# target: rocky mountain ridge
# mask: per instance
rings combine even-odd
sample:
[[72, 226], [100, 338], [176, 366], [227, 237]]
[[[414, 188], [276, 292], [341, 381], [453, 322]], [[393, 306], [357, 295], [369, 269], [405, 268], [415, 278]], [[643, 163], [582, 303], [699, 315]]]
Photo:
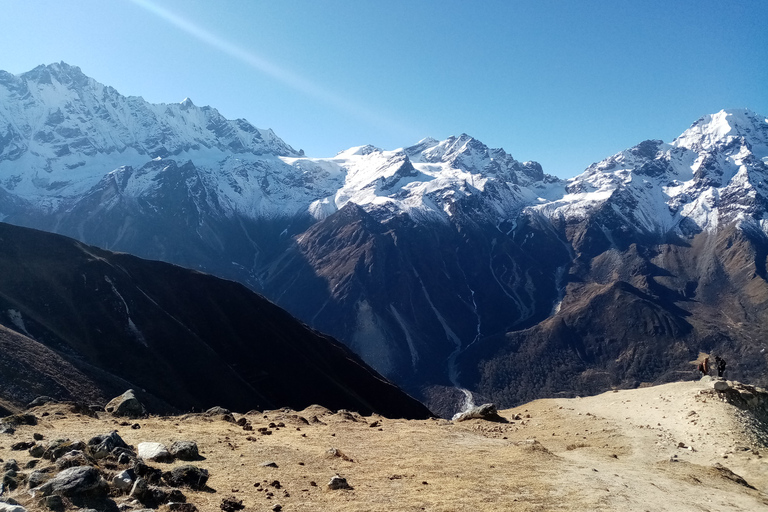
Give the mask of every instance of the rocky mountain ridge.
[[[4, 74], [0, 118], [7, 127], [0, 150], [0, 214], [8, 222], [66, 234], [96, 245], [203, 270], [247, 284], [313, 326], [342, 340], [369, 363], [423, 400], [438, 401], [462, 388], [449, 403], [472, 398], [469, 390], [494, 397], [504, 406], [535, 397], [529, 393], [576, 393], [680, 378], [699, 350], [723, 350], [745, 378], [755, 378], [768, 364], [760, 341], [766, 313], [766, 205], [763, 191], [768, 153], [768, 121], [750, 111], [731, 110], [704, 117], [670, 144], [649, 140], [596, 164], [569, 181], [547, 176], [536, 162], [523, 163], [468, 136], [423, 140], [410, 147], [387, 152], [371, 146], [354, 147], [328, 159], [302, 156], [269, 132], [240, 121], [225, 121], [212, 109], [182, 104], [153, 106], [134, 98], [124, 98], [88, 78], [61, 63], [15, 77]], [[101, 144], [112, 128], [95, 129], [113, 121], [119, 144]], [[612, 310], [612, 301], [631, 305], [632, 315]], [[543, 370], [549, 375], [547, 385], [533, 385]], [[36, 111], [36, 123], [14, 119]], [[55, 155], [66, 144], [71, 154]]]

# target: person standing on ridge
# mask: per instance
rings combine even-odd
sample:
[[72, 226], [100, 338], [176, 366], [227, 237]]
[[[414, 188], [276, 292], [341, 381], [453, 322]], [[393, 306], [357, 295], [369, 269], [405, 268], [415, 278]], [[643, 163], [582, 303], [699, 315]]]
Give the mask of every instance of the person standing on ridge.
[[721, 378], [723, 377], [726, 366], [726, 361], [722, 358], [716, 355], [715, 359], [715, 363], [718, 377]]

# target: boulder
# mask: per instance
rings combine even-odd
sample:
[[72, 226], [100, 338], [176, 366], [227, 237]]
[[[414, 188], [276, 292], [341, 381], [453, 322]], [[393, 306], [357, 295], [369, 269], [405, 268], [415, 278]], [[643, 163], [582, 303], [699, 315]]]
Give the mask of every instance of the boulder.
[[495, 405], [491, 403], [487, 403], [480, 406], [474, 407], [465, 412], [456, 414], [452, 419], [457, 422], [464, 421], [471, 419], [480, 419], [497, 422], [507, 422], [507, 420], [499, 415]]
[[172, 456], [177, 459], [187, 461], [199, 460], [200, 457], [197, 445], [194, 441], [175, 441], [171, 446], [169, 450]]
[[163, 474], [162, 477], [170, 486], [179, 487], [188, 487], [196, 490], [200, 490], [205, 488], [209, 475], [207, 470], [199, 468], [193, 465], [183, 465], [174, 468], [170, 471]]
[[106, 482], [97, 468], [90, 466], [79, 466], [66, 469], [57, 474], [54, 478], [33, 490], [35, 494], [39, 493], [43, 496], [48, 496], [54, 494], [68, 497], [86, 495], [106, 495], [108, 487]]
[[352, 488], [348, 483], [346, 479], [337, 474], [330, 479], [330, 480], [327, 486], [329, 490], [351, 490]]
[[138, 452], [138, 457], [145, 460], [160, 462], [173, 462], [173, 457], [164, 444], [155, 442], [143, 442], [138, 444], [137, 448]]
[[142, 417], [142, 416], [146, 415], [146, 409], [136, 397], [134, 392], [131, 388], [121, 395], [112, 399], [105, 407], [105, 411], [115, 416], [124, 416], [132, 418]]
[[713, 386], [716, 391], [722, 392], [726, 391], [731, 388], [730, 387], [730, 386], [726, 381], [721, 380], [715, 381]]

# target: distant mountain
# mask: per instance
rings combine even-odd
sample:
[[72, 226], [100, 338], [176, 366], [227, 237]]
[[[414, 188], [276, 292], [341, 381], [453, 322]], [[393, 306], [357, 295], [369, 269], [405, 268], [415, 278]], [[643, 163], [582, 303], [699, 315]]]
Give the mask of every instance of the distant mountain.
[[[495, 398], [504, 406], [545, 394], [572, 393], [688, 377], [688, 362], [704, 349], [722, 351], [745, 380], [755, 380], [768, 365], [762, 351], [766, 262], [764, 179], [768, 151], [766, 119], [746, 110], [731, 110], [704, 117], [671, 144], [649, 140], [588, 168], [581, 176], [565, 181], [545, 174], [537, 162], [522, 162], [465, 134], [442, 141], [426, 139], [411, 147], [388, 151], [369, 146], [354, 147], [331, 158], [310, 158], [298, 153], [268, 130], [260, 130], [241, 120], [228, 122], [209, 107], [197, 108], [188, 99], [176, 105], [151, 105], [138, 98], [126, 98], [62, 63], [17, 76], [2, 74], [3, 99], [0, 103], [0, 167], [0, 215], [8, 222], [66, 234], [89, 243], [202, 270], [247, 284], [312, 326], [343, 341], [369, 364], [446, 415], [473, 391]], [[599, 301], [641, 308], [630, 324], [631, 314], [598, 307]]]
[[103, 401], [133, 387], [155, 412], [199, 410], [219, 405], [243, 412], [253, 409], [302, 408], [317, 403], [331, 408], [375, 412], [392, 417], [424, 418], [430, 415], [427, 409], [380, 376], [339, 343], [306, 327], [287, 313], [241, 285], [165, 263], [146, 261], [129, 255], [110, 253], [60, 236], [0, 223], [0, 399], [26, 404], [40, 394], [63, 399]]

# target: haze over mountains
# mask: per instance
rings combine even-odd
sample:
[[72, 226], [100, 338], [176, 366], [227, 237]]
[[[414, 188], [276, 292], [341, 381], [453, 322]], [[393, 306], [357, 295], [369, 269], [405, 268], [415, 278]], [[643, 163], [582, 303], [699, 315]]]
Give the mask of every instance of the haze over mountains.
[[461, 387], [508, 406], [543, 395], [585, 393], [691, 377], [690, 361], [702, 350], [724, 354], [735, 377], [765, 383], [768, 229], [765, 222], [768, 169], [768, 120], [747, 110], [731, 110], [705, 116], [673, 142], [646, 141], [594, 165], [570, 181], [548, 176], [536, 162], [522, 162], [465, 134], [440, 141], [426, 138], [411, 147], [388, 151], [361, 145], [328, 158], [308, 158], [274, 135], [243, 120], [227, 121], [212, 107], [197, 107], [188, 99], [178, 104], [154, 105], [121, 94], [85, 76], [79, 69], [60, 62], [16, 76], [0, 72], [0, 217], [3, 221], [68, 235], [90, 244], [202, 270], [246, 284], [317, 329], [337, 337], [380, 372], [446, 415], [455, 409]]

